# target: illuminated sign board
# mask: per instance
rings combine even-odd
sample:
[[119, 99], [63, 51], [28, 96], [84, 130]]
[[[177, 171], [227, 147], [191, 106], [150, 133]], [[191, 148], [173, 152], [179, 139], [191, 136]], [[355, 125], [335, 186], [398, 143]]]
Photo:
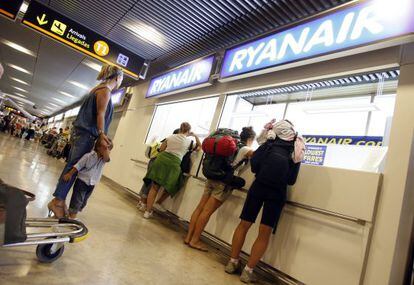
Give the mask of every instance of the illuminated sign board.
[[0, 14], [1, 14], [13, 20], [15, 20], [22, 4], [23, 2], [23, 0], [7, 0], [5, 1], [0, 1]]
[[[220, 78], [224, 81], [244, 77], [277, 70], [282, 65], [350, 49], [355, 48], [393, 38], [414, 33], [414, 0], [373, 0], [350, 6], [341, 10], [275, 34], [270, 35], [235, 47], [226, 51], [221, 70]], [[402, 41], [391, 44], [400, 44]]]
[[163, 96], [170, 95], [179, 92], [211, 85], [209, 81], [213, 66], [214, 56], [210, 56], [205, 58], [194, 61], [179, 67], [161, 75], [152, 78], [146, 96], [148, 98], [162, 95]]
[[306, 144], [310, 143], [311, 144], [331, 144], [348, 145], [371, 146], [382, 146], [383, 137], [377, 136], [335, 136], [303, 135]]
[[112, 103], [114, 106], [118, 106], [122, 105], [124, 97], [126, 93], [126, 92], [125, 88], [122, 88], [111, 94], [111, 99]]
[[147, 66], [145, 59], [133, 53], [119, 45], [68, 18], [58, 13], [46, 6], [33, 0], [29, 5], [28, 9], [23, 18], [22, 23], [27, 26], [87, 55], [97, 59], [107, 64], [117, 65], [128, 75], [134, 78], [145, 78], [140, 74], [145, 74]]

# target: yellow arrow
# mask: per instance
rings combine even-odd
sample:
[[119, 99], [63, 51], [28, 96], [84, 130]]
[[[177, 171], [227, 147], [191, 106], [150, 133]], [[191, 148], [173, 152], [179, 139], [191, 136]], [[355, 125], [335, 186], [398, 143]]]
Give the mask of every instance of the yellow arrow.
[[44, 25], [48, 23], [48, 22], [49, 21], [45, 20], [46, 14], [43, 14], [41, 18], [40, 19], [38, 15], [37, 18], [37, 20], [39, 24], [40, 25]]

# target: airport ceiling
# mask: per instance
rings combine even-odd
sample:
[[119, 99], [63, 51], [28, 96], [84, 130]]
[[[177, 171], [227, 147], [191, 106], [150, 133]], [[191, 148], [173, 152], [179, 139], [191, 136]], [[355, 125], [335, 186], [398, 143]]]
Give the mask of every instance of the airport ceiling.
[[[173, 67], [282, 27], [345, 3], [352, 0], [174, 0], [123, 0], [119, 1], [103, 0], [42, 0], [41, 2], [85, 26], [103, 35], [144, 58], [152, 61], [150, 69], [162, 70]], [[96, 62], [80, 53], [22, 26], [18, 18], [16, 22], [0, 17], [0, 60], [5, 67], [5, 75], [0, 81], [0, 90], [13, 96], [28, 111], [36, 115], [48, 115], [78, 102], [96, 82], [95, 78], [98, 72]], [[4, 43], [8, 41], [23, 46], [32, 53], [21, 53]], [[130, 79], [125, 84], [133, 84], [134, 80]], [[26, 69], [24, 71], [15, 69], [16, 66]], [[37, 110], [32, 108], [33, 103], [37, 106]]]

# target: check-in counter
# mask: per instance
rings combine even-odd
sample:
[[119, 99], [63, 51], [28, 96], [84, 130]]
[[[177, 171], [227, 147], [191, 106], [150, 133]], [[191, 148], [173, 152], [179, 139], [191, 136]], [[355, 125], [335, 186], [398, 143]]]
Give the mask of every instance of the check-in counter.
[[[376, 202], [381, 181], [381, 174], [359, 171], [306, 165], [302, 165], [297, 182], [289, 191], [289, 202], [283, 213], [276, 233], [271, 240], [269, 247], [262, 261], [273, 267], [306, 284], [336, 284], [341, 285], [360, 284], [363, 273], [372, 228]], [[234, 190], [233, 194], [213, 216], [207, 226], [206, 231], [210, 234], [231, 245], [233, 232], [239, 222], [239, 218], [246, 196], [246, 192]], [[164, 203], [167, 209], [185, 221], [189, 221], [192, 213], [203, 193], [204, 179], [199, 168], [200, 155], [195, 161], [191, 174], [183, 190], [173, 199]], [[246, 240], [243, 251], [249, 253], [257, 234], [260, 218], [260, 214], [257, 223], [253, 226]], [[141, 161], [135, 161], [137, 176], [145, 176], [146, 164]], [[247, 180], [246, 190], [255, 178], [248, 168], [242, 175]]]

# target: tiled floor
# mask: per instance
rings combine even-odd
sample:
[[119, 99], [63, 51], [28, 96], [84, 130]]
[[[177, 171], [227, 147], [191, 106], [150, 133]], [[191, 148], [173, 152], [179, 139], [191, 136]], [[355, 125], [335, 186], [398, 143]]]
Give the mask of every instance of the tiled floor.
[[[182, 243], [183, 231], [159, 219], [145, 220], [135, 207], [135, 201], [128, 195], [101, 183], [97, 187], [86, 210], [79, 217], [89, 228], [90, 236], [82, 242], [67, 245], [63, 256], [53, 264], [40, 264], [36, 259], [34, 246], [15, 248], [0, 248], [0, 285], [17, 284], [75, 284], [79, 285], [108, 284], [186, 284], [190, 285], [207, 284], [241, 284], [237, 277], [226, 274], [223, 269], [226, 260], [215, 252], [204, 253], [191, 250]], [[0, 178], [12, 185], [31, 191], [37, 195], [37, 199], [28, 206], [29, 217], [45, 217], [47, 213], [46, 205], [51, 196], [58, 177], [64, 165], [62, 162], [47, 156], [44, 148], [36, 144], [0, 134]]]

